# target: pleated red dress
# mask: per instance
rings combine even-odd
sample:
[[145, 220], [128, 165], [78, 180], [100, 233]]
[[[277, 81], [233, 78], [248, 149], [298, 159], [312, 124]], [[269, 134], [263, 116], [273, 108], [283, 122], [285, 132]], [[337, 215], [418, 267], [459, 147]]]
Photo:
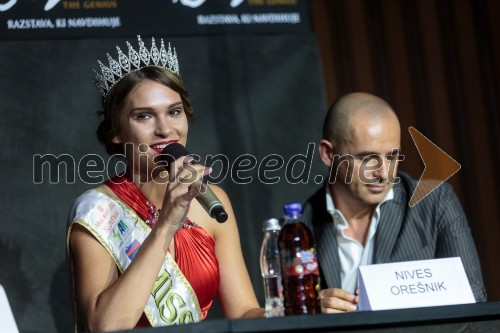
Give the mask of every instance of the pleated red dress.
[[[218, 263], [215, 253], [215, 239], [203, 229], [187, 218], [182, 228], [178, 230], [174, 236], [175, 260], [178, 266], [183, 274], [189, 282], [197, 297], [199, 302], [202, 314], [202, 319], [205, 318], [212, 304], [219, 287], [220, 279]], [[124, 176], [119, 176], [107, 181], [105, 184], [123, 201], [136, 212], [145, 221], [153, 228], [159, 211], [155, 208], [135, 185], [134, 183]], [[135, 327], [150, 327], [149, 322], [144, 314]]]

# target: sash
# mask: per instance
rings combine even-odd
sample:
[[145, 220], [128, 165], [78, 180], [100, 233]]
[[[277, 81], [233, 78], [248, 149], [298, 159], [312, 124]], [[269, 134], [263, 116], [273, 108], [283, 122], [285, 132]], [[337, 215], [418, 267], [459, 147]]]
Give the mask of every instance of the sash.
[[[86, 192], [77, 199], [70, 213], [69, 220], [68, 243], [72, 226], [77, 223], [89, 230], [111, 255], [121, 273], [128, 267], [151, 230], [147, 224], [133, 210], [117, 197], [105, 193], [97, 189], [94, 189]], [[171, 255], [167, 253], [145, 308], [144, 312], [152, 327], [182, 324], [186, 323], [197, 322], [201, 321], [201, 312], [197, 297], [191, 286], [180, 270]]]

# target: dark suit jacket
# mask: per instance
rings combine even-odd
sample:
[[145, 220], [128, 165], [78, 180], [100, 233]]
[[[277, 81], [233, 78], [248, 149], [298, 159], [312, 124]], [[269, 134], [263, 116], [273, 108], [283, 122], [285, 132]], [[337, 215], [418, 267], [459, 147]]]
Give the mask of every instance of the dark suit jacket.
[[[449, 184], [445, 183], [440, 186], [411, 209], [408, 204], [417, 182], [404, 173], [398, 173], [401, 182], [394, 185], [394, 199], [381, 204], [381, 215], [374, 241], [374, 263], [386, 263], [450, 257], [461, 257], [473, 293], [476, 301], [486, 301], [486, 292], [484, 286], [478, 257], [474, 242], [464, 213], [458, 199]], [[336, 230], [332, 218], [326, 209], [325, 188], [324, 186], [305, 202], [303, 213], [303, 220], [314, 233], [320, 270], [322, 288], [340, 288], [340, 264], [336, 234]]]

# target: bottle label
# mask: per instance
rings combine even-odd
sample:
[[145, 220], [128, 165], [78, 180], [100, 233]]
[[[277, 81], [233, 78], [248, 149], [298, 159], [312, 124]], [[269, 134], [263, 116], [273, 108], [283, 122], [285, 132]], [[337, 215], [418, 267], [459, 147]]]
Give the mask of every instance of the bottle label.
[[310, 274], [319, 275], [318, 263], [316, 257], [314, 253], [314, 249], [304, 250], [296, 253], [296, 257], [292, 255], [294, 254], [289, 252], [285, 262], [286, 267], [285, 274], [290, 277], [291, 276], [302, 276]]

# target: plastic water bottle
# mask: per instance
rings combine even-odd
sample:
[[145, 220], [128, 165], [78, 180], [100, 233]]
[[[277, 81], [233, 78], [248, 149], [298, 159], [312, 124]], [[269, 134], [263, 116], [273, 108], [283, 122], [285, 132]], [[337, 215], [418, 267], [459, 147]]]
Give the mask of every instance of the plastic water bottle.
[[319, 272], [314, 240], [312, 233], [301, 221], [301, 214], [302, 212], [300, 203], [289, 203], [284, 206], [284, 223], [279, 236], [279, 249], [281, 262], [283, 282], [284, 303], [286, 315], [301, 314], [317, 314], [321, 313], [321, 308], [319, 296]]
[[283, 299], [280, 261], [278, 247], [278, 237], [281, 227], [279, 222], [276, 218], [272, 218], [265, 221], [263, 225], [264, 236], [261, 248], [260, 259], [260, 264], [265, 290], [265, 313], [266, 317], [277, 317], [284, 316]]

